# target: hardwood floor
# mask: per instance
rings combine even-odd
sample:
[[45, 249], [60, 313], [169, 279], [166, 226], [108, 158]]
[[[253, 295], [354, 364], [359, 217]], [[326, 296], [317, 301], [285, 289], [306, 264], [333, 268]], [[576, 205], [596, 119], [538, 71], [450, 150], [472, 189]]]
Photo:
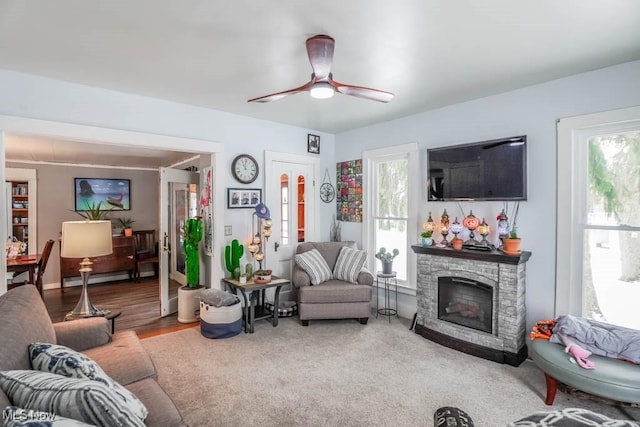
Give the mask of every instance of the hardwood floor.
[[[115, 319], [115, 331], [134, 330], [141, 337], [155, 335], [166, 329], [170, 331], [196, 326], [200, 323], [184, 324], [177, 322], [177, 314], [164, 317], [160, 317], [160, 306], [158, 284], [157, 278], [142, 278], [140, 282], [130, 281], [121, 281], [104, 284], [90, 284], [89, 289], [89, 296], [92, 303], [100, 309], [122, 310], [122, 315]], [[53, 322], [63, 321], [66, 314], [74, 308], [80, 298], [81, 286], [59, 289], [44, 290], [44, 301], [50, 316]]]

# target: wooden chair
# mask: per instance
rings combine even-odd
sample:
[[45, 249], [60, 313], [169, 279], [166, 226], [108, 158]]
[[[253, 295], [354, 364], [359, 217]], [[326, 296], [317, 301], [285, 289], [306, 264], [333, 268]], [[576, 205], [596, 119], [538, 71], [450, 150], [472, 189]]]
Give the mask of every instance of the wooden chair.
[[139, 281], [142, 266], [146, 264], [153, 264], [157, 276], [159, 263], [158, 247], [155, 230], [134, 230], [133, 235], [135, 246], [135, 260], [136, 264], [135, 273], [135, 280]]
[[40, 258], [38, 262], [37, 275], [35, 281], [35, 285], [39, 292], [42, 297], [43, 295], [43, 281], [42, 279], [51, 253], [54, 245], [54, 240], [51, 239], [46, 242], [44, 247]]
[[[54, 243], [54, 240], [51, 239], [46, 242], [39, 260], [38, 259], [36, 277], [33, 284], [37, 289], [41, 296], [43, 296], [43, 282], [42, 278], [44, 274]], [[25, 279], [24, 281], [18, 282], [14, 281], [8, 285], [8, 290], [15, 288], [15, 287], [24, 285], [29, 282]]]

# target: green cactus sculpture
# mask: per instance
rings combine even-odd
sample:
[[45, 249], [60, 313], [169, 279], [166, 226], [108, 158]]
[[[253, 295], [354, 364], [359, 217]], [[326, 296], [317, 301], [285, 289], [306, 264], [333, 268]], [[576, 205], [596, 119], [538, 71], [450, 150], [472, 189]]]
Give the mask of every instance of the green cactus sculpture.
[[[243, 245], [239, 244], [238, 240], [234, 239], [231, 244], [225, 247], [225, 263], [227, 270], [232, 274], [232, 279], [237, 280], [239, 276], [240, 259], [243, 255], [244, 251]], [[238, 275], [236, 277], [236, 268], [238, 269], [237, 271]]]
[[253, 266], [251, 263], [247, 263], [245, 267], [245, 275], [246, 273], [247, 280], [250, 280], [252, 278], [253, 274]]
[[197, 287], [199, 284], [199, 243], [202, 238], [202, 221], [198, 218], [191, 218], [186, 221], [185, 228], [185, 238], [183, 243], [183, 247], [185, 255], [186, 273], [187, 286], [193, 288]]

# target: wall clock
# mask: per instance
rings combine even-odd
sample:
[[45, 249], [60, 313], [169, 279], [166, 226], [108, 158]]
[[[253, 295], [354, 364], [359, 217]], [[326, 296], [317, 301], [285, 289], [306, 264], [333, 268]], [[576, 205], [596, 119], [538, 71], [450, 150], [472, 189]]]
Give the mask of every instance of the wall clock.
[[246, 184], [252, 183], [257, 179], [259, 172], [259, 167], [257, 161], [251, 156], [247, 154], [240, 154], [233, 159], [231, 167], [231, 171], [234, 177], [238, 182]]

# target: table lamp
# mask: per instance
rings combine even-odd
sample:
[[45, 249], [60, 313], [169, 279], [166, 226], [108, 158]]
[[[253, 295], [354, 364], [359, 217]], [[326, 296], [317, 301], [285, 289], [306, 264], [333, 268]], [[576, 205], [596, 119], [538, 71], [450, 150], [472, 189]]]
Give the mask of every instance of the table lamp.
[[65, 316], [65, 320], [69, 320], [87, 317], [102, 316], [109, 314], [110, 310], [99, 310], [91, 303], [88, 294], [88, 281], [93, 262], [88, 258], [112, 254], [112, 234], [110, 221], [69, 221], [62, 223], [62, 234], [61, 257], [66, 258], [83, 258], [79, 270], [82, 280], [82, 292], [79, 300], [74, 309]]

